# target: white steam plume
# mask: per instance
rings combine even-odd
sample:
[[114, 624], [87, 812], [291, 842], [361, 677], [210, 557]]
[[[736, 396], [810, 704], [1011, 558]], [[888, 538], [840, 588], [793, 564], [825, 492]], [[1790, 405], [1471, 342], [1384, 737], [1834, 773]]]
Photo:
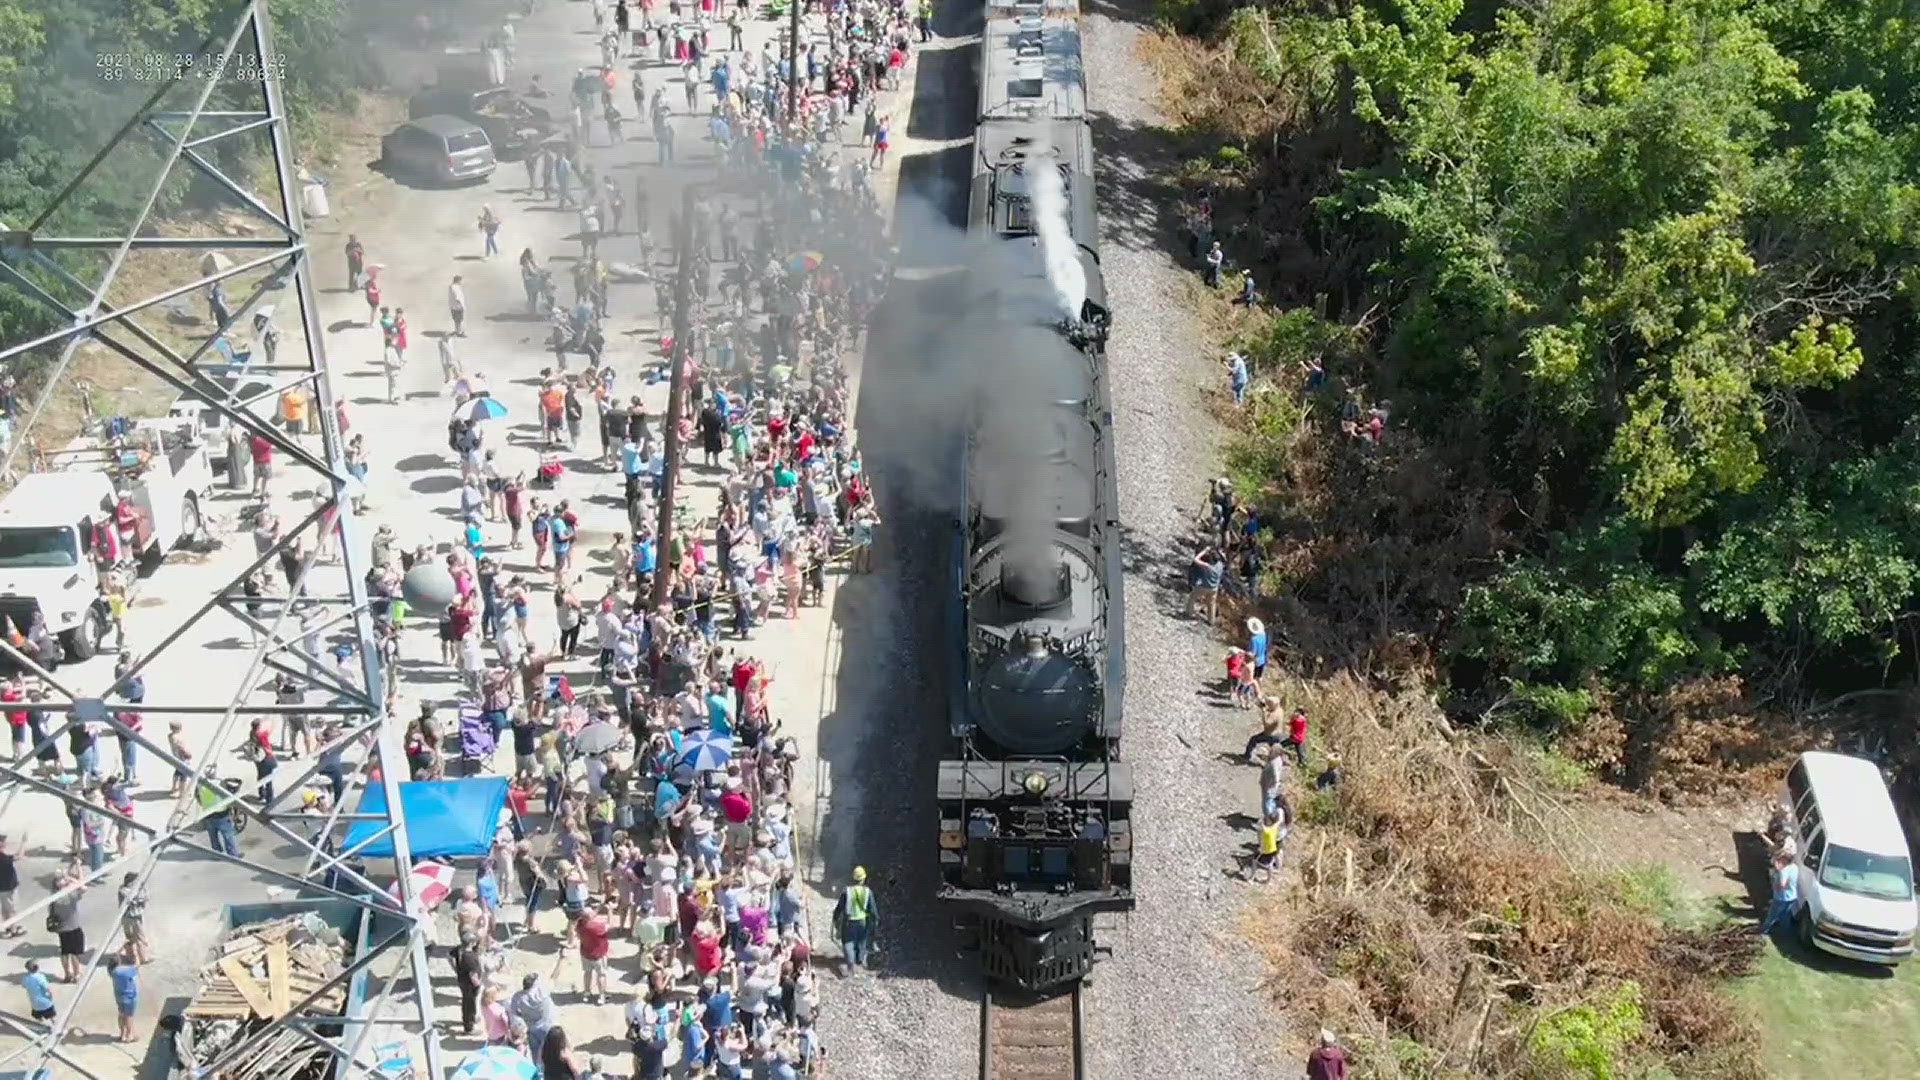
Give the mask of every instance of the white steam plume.
[[1045, 273], [1066, 318], [1078, 320], [1086, 297], [1086, 281], [1077, 246], [1072, 235], [1070, 213], [1063, 180], [1057, 167], [1050, 161], [1043, 159], [1029, 163], [1031, 207]]

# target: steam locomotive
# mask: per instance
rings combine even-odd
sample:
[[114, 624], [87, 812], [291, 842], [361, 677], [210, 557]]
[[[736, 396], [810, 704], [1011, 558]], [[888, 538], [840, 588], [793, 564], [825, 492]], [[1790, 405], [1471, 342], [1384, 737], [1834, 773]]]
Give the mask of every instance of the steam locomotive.
[[1073, 984], [1087, 975], [1095, 958], [1094, 915], [1131, 910], [1131, 771], [1118, 757], [1122, 715], [1124, 637], [1111, 408], [1103, 348], [1110, 320], [1101, 278], [1080, 35], [1073, 8], [1022, 2], [989, 7], [984, 36], [968, 235], [983, 252], [965, 286], [968, 324], [992, 326], [980, 339], [1016, 386], [970, 416], [961, 467], [947, 618], [952, 629], [947, 695], [953, 754], [938, 770], [940, 899], [972, 926], [989, 980], [1034, 993]]

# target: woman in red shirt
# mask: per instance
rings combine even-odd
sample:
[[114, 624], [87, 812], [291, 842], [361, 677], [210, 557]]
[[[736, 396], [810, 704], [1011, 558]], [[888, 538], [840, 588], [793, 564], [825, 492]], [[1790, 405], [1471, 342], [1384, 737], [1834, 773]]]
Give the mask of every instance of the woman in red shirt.
[[719, 799], [720, 809], [728, 822], [737, 825], [746, 823], [752, 816], [752, 803], [745, 791], [737, 787], [730, 787]]
[[695, 969], [701, 978], [718, 974], [722, 961], [721, 932], [710, 919], [702, 918], [692, 935]]

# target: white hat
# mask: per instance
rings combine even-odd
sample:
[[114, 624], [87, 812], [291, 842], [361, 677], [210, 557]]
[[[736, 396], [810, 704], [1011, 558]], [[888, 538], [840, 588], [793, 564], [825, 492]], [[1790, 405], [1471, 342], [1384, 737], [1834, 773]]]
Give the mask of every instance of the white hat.
[[1249, 632], [1257, 635], [1265, 632], [1264, 625], [1261, 620], [1256, 617], [1249, 617], [1246, 621], [1246, 625]]

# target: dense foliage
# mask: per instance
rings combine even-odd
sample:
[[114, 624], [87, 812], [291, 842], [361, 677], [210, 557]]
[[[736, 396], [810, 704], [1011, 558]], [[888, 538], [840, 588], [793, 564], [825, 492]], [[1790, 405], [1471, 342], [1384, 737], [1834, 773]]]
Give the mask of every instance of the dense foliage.
[[[172, 57], [193, 55], [205, 71], [207, 58], [221, 51], [241, 5], [229, 0], [0, 0], [0, 220], [17, 229], [34, 220], [60, 190], [148, 98], [168, 86], [162, 108], [188, 110], [207, 81], [195, 78], [172, 82], [156, 76]], [[272, 0], [275, 51], [286, 56], [285, 101], [296, 122], [347, 102], [351, 91], [372, 78], [368, 52], [344, 48], [350, 29], [377, 15], [379, 6], [357, 0]], [[162, 149], [158, 136], [130, 140], [107, 158], [45, 227], [72, 235], [113, 234], [134, 220], [152, 185]], [[0, 339], [17, 340], [52, 327], [46, 311], [10, 290], [0, 290]], [[209, 202], [188, 166], [175, 166], [155, 208], [162, 219]], [[219, 166], [244, 173], [263, 162], [264, 139], [244, 136], [209, 150]], [[258, 109], [262, 103], [257, 81], [236, 78], [214, 84], [209, 108]], [[78, 277], [91, 282], [98, 263], [85, 256], [61, 256]], [[64, 294], [55, 282], [41, 283]]]
[[[1920, 604], [1920, 377], [1913, 290], [1920, 285], [1920, 47], [1903, 5], [1883, 0], [1303, 0], [1229, 9], [1203, 2], [1167, 9], [1190, 30], [1222, 34], [1238, 60], [1232, 78], [1258, 83], [1274, 106], [1219, 127], [1236, 152], [1199, 167], [1205, 182], [1258, 194], [1244, 214], [1222, 209], [1231, 254], [1255, 265], [1269, 298], [1367, 329], [1366, 345], [1328, 369], [1360, 399], [1392, 399], [1392, 427], [1379, 459], [1415, 452], [1472, 506], [1496, 507], [1483, 557], [1459, 564], [1458, 588], [1432, 620], [1458, 698], [1483, 704], [1519, 685], [1591, 689], [1645, 701], [1683, 679], [1734, 672], [1790, 702], [1914, 672], [1910, 627]], [[1296, 331], [1257, 340], [1270, 374], [1326, 349]]]

